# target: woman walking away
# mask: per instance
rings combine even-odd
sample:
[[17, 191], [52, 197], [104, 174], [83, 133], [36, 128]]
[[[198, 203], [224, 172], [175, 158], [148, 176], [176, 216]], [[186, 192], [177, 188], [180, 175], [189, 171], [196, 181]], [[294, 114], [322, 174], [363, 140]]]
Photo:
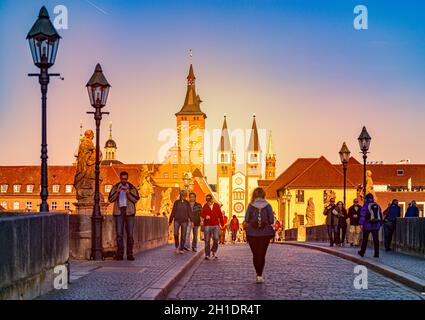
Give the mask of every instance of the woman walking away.
[[345, 244], [346, 239], [347, 223], [347, 216], [348, 218], [347, 212], [342, 201], [339, 201], [337, 204], [336, 210], [338, 213], [338, 226], [337, 237], [338, 241], [337, 245], [342, 246], [346, 245]]
[[363, 237], [360, 251], [358, 251], [358, 254], [363, 257], [365, 253], [368, 241], [369, 236], [370, 232], [372, 235], [374, 246], [374, 257], [379, 259], [379, 242], [378, 235], [383, 219], [382, 211], [380, 207], [374, 200], [374, 196], [371, 194], [367, 194], [366, 199], [361, 211], [359, 222], [363, 227]]
[[272, 206], [265, 200], [265, 191], [261, 188], [256, 188], [253, 192], [252, 197], [245, 216], [244, 224], [246, 225], [247, 241], [253, 254], [253, 262], [256, 272], [256, 283], [260, 284], [264, 282], [262, 275], [265, 264], [266, 253], [271, 239], [276, 235], [273, 227], [274, 221]]

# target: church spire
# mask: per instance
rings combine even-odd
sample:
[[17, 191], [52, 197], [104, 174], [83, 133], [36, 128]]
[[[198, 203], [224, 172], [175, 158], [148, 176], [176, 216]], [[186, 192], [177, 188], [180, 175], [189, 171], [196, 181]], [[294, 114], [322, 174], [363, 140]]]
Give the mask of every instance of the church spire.
[[271, 157], [275, 156], [273, 148], [272, 137], [272, 132], [270, 129], [268, 144], [267, 157]]
[[256, 116], [254, 113], [253, 117], [253, 121], [250, 139], [249, 141], [248, 150], [250, 152], [259, 152], [260, 150], [259, 142], [258, 131], [256, 121]]
[[229, 135], [227, 121], [227, 117], [225, 113], [224, 118], [222, 130], [220, 141], [219, 150], [221, 152], [231, 152], [231, 147]]
[[110, 121], [109, 124], [109, 139], [112, 140], [112, 121]]
[[196, 77], [195, 76], [192, 61], [193, 54], [191, 49], [190, 51], [190, 61], [189, 72], [187, 78], [187, 90], [184, 103], [180, 111], [175, 116], [182, 115], [200, 115], [206, 118], [206, 114], [201, 111], [200, 105], [202, 101], [198, 94], [197, 96], [195, 85], [195, 81]]

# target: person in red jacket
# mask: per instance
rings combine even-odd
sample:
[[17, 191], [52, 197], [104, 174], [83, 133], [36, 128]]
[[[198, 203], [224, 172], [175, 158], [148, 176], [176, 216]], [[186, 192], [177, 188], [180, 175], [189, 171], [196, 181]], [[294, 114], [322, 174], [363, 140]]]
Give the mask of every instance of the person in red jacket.
[[[217, 254], [219, 237], [220, 225], [224, 227], [224, 222], [222, 213], [219, 204], [215, 203], [211, 194], [210, 194], [206, 196], [207, 203], [203, 207], [201, 214], [201, 216], [203, 219], [204, 230], [205, 250], [205, 259], [209, 260], [211, 254], [213, 259], [217, 259]], [[210, 242], [212, 237], [213, 241], [212, 249]]]

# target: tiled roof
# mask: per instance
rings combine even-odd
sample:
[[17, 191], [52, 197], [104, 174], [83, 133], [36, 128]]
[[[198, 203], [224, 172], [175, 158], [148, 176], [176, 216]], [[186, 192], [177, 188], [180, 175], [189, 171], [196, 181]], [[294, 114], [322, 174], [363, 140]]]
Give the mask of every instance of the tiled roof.
[[297, 177], [300, 174], [315, 162], [318, 158], [299, 158], [293, 163], [280, 175], [268, 186], [266, 190], [265, 189], [267, 198], [277, 198], [277, 190], [281, 188]]
[[[343, 187], [344, 180], [343, 179], [343, 174], [332, 165], [326, 158], [322, 156], [318, 159], [302, 173], [286, 185], [287, 188], [320, 188]], [[355, 187], [348, 177], [347, 179], [347, 187]]]
[[[366, 169], [372, 171], [372, 178], [375, 185], [380, 184], [398, 187], [407, 187], [409, 178], [412, 178], [412, 187], [425, 187], [425, 164], [368, 164]], [[347, 178], [357, 185], [359, 184], [363, 184], [363, 164], [349, 164], [347, 168]], [[342, 172], [342, 165], [334, 165], [338, 170]], [[398, 174], [398, 170], [403, 171], [403, 174]]]

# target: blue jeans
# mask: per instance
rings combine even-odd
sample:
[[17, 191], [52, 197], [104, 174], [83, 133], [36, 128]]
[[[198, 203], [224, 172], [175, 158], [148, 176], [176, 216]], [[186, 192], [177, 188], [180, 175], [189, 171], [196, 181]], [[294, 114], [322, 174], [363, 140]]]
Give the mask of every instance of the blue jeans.
[[[218, 225], [216, 226], [205, 226], [204, 236], [205, 238], [205, 256], [209, 257], [212, 250], [215, 254], [216, 253], [218, 249], [219, 233], [219, 227]], [[210, 245], [211, 236], [213, 240], [213, 245], [211, 249]]]
[[188, 223], [187, 232], [186, 236], [185, 247], [188, 248], [190, 247], [190, 236], [191, 230], [193, 235], [192, 242], [192, 249], [197, 249], [198, 235], [199, 226], [194, 226], [192, 227], [191, 223]]
[[[176, 250], [178, 247], [180, 250], [184, 250], [184, 246], [186, 237], [187, 227], [188, 222], [182, 222], [174, 221], [174, 234], [175, 246]], [[180, 240], [179, 237], [179, 232], [180, 234]]]
[[328, 235], [331, 247], [334, 243], [338, 244], [339, 243], [337, 238], [338, 230], [337, 231], [338, 227], [337, 225], [328, 225], [327, 227]]
[[135, 215], [126, 215], [126, 207], [120, 207], [121, 215], [115, 215], [114, 217], [116, 230], [117, 252], [117, 256], [124, 256], [124, 226], [126, 231], [127, 241], [127, 246], [126, 251], [128, 256], [133, 254], [133, 247], [134, 243], [133, 234], [135, 219]]

